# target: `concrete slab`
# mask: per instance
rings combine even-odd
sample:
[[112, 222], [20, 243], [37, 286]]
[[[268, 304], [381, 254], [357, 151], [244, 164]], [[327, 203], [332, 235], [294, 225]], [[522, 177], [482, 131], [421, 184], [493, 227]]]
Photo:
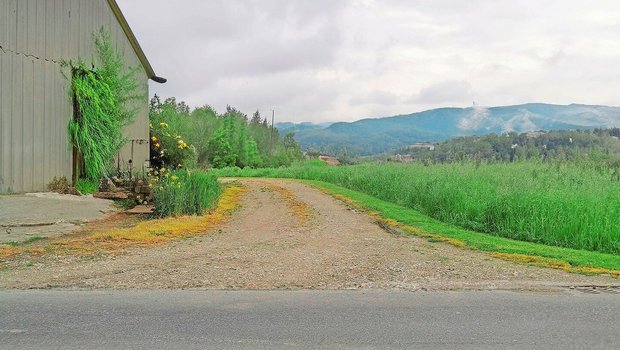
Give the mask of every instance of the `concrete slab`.
[[107, 213], [114, 211], [113, 201], [85, 196], [64, 195], [55, 193], [30, 193], [23, 195], [8, 195], [0, 196], [0, 243], [15, 242], [21, 242], [36, 237], [51, 237], [70, 232], [87, 222], [101, 218]]

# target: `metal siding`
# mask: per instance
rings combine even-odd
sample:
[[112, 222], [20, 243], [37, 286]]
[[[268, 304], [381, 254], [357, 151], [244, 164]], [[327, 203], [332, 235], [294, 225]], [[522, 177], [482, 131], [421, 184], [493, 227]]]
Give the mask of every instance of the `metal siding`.
[[[0, 45], [11, 52], [0, 52], [0, 193], [10, 191], [18, 192], [44, 190], [46, 185], [52, 178], [62, 176], [71, 177], [72, 157], [68, 142], [67, 125], [72, 116], [72, 106], [68, 91], [69, 83], [61, 74], [58, 61], [81, 59], [89, 65], [94, 57], [94, 47], [91, 34], [104, 26], [109, 31], [114, 44], [124, 55], [127, 65], [139, 67], [139, 77], [144, 96], [148, 96], [148, 87], [146, 73], [106, 0], [60, 0], [52, 1], [30, 0], [0, 0], [0, 8], [8, 10], [0, 12]], [[146, 97], [138, 102], [139, 110], [134, 123], [124, 129], [127, 139], [148, 139], [148, 102]], [[134, 151], [135, 169], [140, 170], [144, 161], [148, 159], [148, 145], [136, 145]], [[125, 168], [131, 155], [131, 148], [129, 143], [121, 151], [121, 159]], [[33, 55], [37, 58], [24, 55]]]

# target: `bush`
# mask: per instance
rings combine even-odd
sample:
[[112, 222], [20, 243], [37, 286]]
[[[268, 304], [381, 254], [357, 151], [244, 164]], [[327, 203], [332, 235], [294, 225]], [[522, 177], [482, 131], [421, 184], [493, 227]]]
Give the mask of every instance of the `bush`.
[[[92, 180], [97, 180], [101, 177], [111, 175], [113, 167], [113, 161], [118, 152], [127, 140], [123, 134], [122, 129], [131, 123], [137, 110], [132, 107], [132, 103], [142, 97], [139, 92], [139, 85], [136, 79], [137, 68], [128, 68], [124, 66], [124, 60], [111, 41], [109, 33], [102, 28], [98, 34], [93, 35], [97, 55], [101, 63], [100, 67], [92, 68], [79, 59], [77, 62], [63, 61], [61, 65], [64, 75], [70, 80], [71, 96], [77, 112], [73, 119], [69, 120], [68, 129], [70, 142], [80, 153], [84, 158], [85, 173], [80, 175]], [[65, 71], [70, 69], [70, 75]]]
[[64, 176], [60, 177], [61, 178], [54, 177], [53, 180], [48, 183], [47, 187], [48, 191], [55, 192], [61, 194], [66, 194], [79, 195], [79, 192], [77, 192], [76, 188], [72, 187], [68, 179]]
[[97, 181], [85, 179], [78, 179], [76, 183], [75, 187], [80, 193], [84, 195], [93, 193], [98, 191], [99, 186], [99, 182]]
[[153, 186], [154, 210], [153, 215], [160, 218], [169, 216], [190, 215], [202, 215], [207, 210], [215, 207], [221, 191], [221, 187], [217, 180], [217, 176], [200, 171], [176, 170], [165, 174], [158, 180], [154, 182]]

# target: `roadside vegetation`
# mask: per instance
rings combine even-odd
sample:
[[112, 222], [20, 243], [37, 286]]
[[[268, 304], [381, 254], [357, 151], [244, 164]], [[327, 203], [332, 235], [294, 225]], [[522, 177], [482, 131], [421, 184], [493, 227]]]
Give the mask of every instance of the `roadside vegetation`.
[[61, 65], [64, 74], [70, 82], [71, 90], [71, 96], [76, 114], [69, 122], [68, 129], [70, 143], [79, 153], [84, 162], [80, 177], [95, 181], [104, 176], [111, 176], [113, 169], [113, 161], [118, 152], [127, 141], [123, 134], [122, 129], [129, 124], [134, 118], [136, 110], [132, 103], [141, 97], [138, 88], [138, 82], [135, 75], [137, 70], [131, 67], [125, 67], [122, 56], [112, 44], [109, 33], [102, 28], [98, 33], [93, 33], [93, 39], [96, 50], [96, 55], [100, 64], [95, 68], [81, 60], [73, 61], [63, 61]]
[[155, 166], [164, 166], [168, 168], [176, 168], [184, 164], [204, 169], [235, 166], [243, 168], [274, 167], [287, 166], [303, 158], [299, 145], [294, 141], [292, 133], [280, 137], [277, 130], [269, 125], [267, 120], [258, 110], [250, 117], [233, 107], [227, 106], [225, 113], [219, 113], [207, 105], [193, 109], [182, 101], [178, 103], [173, 96], [163, 101], [156, 95], [150, 101], [151, 139], [151, 158], [155, 160]]
[[620, 215], [620, 184], [614, 167], [593, 167], [580, 164], [556, 162], [552, 163], [535, 162], [501, 163], [492, 164], [468, 162], [449, 164], [365, 164], [337, 167], [324, 166], [321, 162], [312, 161], [288, 168], [266, 169], [248, 169], [228, 168], [216, 173], [221, 176], [255, 176], [293, 178], [322, 181], [366, 194], [419, 212], [435, 219], [467, 229], [495, 236], [549, 245], [615, 254], [620, 253], [620, 223], [617, 219]]
[[232, 166], [250, 168], [265, 166], [279, 167], [288, 165], [303, 158], [302, 153], [292, 134], [280, 137], [276, 129], [269, 126], [266, 118], [261, 117], [259, 110], [255, 112], [251, 119], [235, 108], [228, 106], [225, 113], [219, 115], [210, 105], [192, 109], [183, 102], [177, 102], [175, 98], [168, 98], [162, 103], [157, 95], [150, 101], [150, 154], [152, 170], [148, 174], [153, 196], [154, 211], [153, 216], [159, 218], [168, 216], [191, 215], [201, 215], [216, 203], [221, 191], [221, 187], [213, 173], [206, 173], [207, 169]]
[[355, 191], [324, 182], [303, 180], [329, 194], [361, 210], [365, 211], [376, 220], [379, 225], [390, 230], [394, 230], [407, 234], [413, 234], [427, 239], [432, 242], [445, 242], [452, 245], [489, 252], [491, 256], [504, 260], [586, 274], [608, 274], [620, 279], [620, 255], [565, 248], [514, 240], [464, 229], [433, 219], [417, 211]]
[[153, 216], [158, 218], [170, 216], [191, 215], [203, 215], [205, 211], [213, 208], [216, 204], [221, 192], [221, 187], [215, 175], [198, 170], [193, 171], [189, 170], [178, 170], [168, 173], [160, 178], [154, 178], [152, 182], [153, 187], [154, 209]]

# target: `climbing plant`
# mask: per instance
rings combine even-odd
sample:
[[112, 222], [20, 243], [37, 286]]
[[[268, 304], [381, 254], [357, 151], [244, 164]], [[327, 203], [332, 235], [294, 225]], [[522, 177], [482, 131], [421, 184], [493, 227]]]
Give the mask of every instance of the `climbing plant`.
[[127, 141], [122, 132], [122, 128], [130, 123], [136, 113], [136, 108], [132, 106], [132, 101], [143, 97], [139, 92], [139, 84], [136, 78], [137, 68], [126, 67], [121, 55], [112, 46], [109, 33], [102, 28], [98, 33], [93, 33], [93, 39], [96, 50], [96, 58], [97, 64], [93, 63], [89, 68], [81, 59], [76, 61], [66, 61], [62, 63], [63, 73], [70, 81], [71, 88], [70, 92], [74, 108], [74, 117], [68, 124], [69, 137], [71, 144], [82, 156], [84, 160], [84, 172], [81, 176], [90, 179], [96, 180], [101, 177], [110, 175], [114, 158], [120, 149]]

